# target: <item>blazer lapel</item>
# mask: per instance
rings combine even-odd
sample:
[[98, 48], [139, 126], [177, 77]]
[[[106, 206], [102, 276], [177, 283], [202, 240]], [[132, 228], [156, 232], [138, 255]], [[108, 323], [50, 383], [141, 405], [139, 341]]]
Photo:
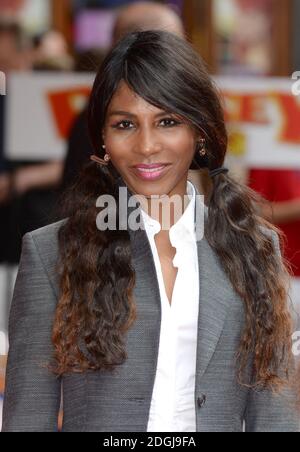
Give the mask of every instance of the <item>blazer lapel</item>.
[[[128, 227], [132, 246], [132, 259], [136, 274], [135, 298], [139, 315], [137, 323], [128, 333], [128, 349], [133, 357], [137, 367], [140, 361], [143, 368], [143, 374], [145, 378], [142, 393], [146, 396], [144, 400], [147, 406], [146, 415], [148, 415], [155, 378], [159, 346], [159, 340], [161, 321], [161, 303], [157, 275], [150, 245], [145, 231], [140, 229], [134, 232]], [[207, 208], [205, 210], [205, 217], [204, 238], [197, 242], [199, 270], [199, 306], [196, 374], [196, 385], [198, 385], [207, 368], [215, 350], [222, 332], [232, 296], [232, 288], [216, 254], [210, 246], [205, 236], [205, 230], [209, 221]], [[148, 345], [151, 342], [151, 351], [148, 346], [146, 355], [143, 347], [146, 329]], [[136, 208], [128, 207], [128, 217]], [[118, 185], [125, 187], [125, 182], [121, 180]], [[200, 199], [196, 197], [196, 203], [203, 203]], [[196, 223], [202, 219], [195, 216]], [[128, 199], [132, 194], [128, 188]], [[196, 195], [201, 195], [196, 187]], [[142, 423], [146, 424], [146, 416]]]
[[[199, 306], [198, 329], [196, 376], [196, 385], [199, 383], [207, 368], [217, 346], [224, 324], [232, 295], [232, 289], [219, 261], [218, 257], [209, 244], [205, 236], [205, 231], [209, 220], [207, 207], [205, 210], [205, 218], [204, 235], [203, 239], [197, 242], [199, 270]], [[196, 203], [201, 202], [196, 195]], [[199, 222], [199, 217], [194, 220]], [[195, 193], [199, 195], [197, 188]]]
[[[127, 344], [128, 358], [125, 364], [124, 375], [129, 389], [134, 383], [135, 391], [134, 396], [129, 400], [123, 401], [123, 403], [128, 403], [128, 410], [132, 413], [134, 402], [138, 414], [135, 422], [142, 427], [141, 431], [146, 431], [149, 415], [156, 373], [159, 347], [161, 320], [161, 304], [159, 287], [152, 250], [145, 230], [139, 229], [135, 231], [128, 226], [128, 231], [130, 236], [131, 246], [132, 265], [135, 271], [135, 281], [134, 296], [137, 312], [137, 319], [127, 334]], [[136, 211], [137, 206], [133, 207], [127, 206], [127, 220], [134, 211]], [[127, 187], [127, 203], [132, 195], [131, 191]], [[121, 180], [118, 185], [125, 188], [126, 184]]]

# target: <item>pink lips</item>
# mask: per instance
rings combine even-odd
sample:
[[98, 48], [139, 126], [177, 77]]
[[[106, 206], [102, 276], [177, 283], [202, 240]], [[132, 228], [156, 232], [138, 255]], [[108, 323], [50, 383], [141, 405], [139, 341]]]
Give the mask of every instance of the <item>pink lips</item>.
[[161, 177], [169, 166], [169, 164], [156, 164], [148, 165], [140, 164], [136, 166], [135, 165], [134, 169], [136, 173], [140, 178], [144, 180], [151, 181], [155, 180]]
[[150, 169], [157, 168], [161, 168], [163, 166], [169, 165], [165, 163], [157, 163], [155, 164], [141, 164], [135, 165], [135, 168]]

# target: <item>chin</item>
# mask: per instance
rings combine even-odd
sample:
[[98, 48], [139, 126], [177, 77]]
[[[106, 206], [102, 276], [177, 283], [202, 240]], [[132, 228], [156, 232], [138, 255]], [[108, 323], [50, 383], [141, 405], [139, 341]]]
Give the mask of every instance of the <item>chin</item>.
[[165, 195], [171, 192], [166, 183], [162, 184], [161, 183], [149, 182], [146, 181], [135, 185], [135, 193], [146, 196], [146, 197], [157, 196]]

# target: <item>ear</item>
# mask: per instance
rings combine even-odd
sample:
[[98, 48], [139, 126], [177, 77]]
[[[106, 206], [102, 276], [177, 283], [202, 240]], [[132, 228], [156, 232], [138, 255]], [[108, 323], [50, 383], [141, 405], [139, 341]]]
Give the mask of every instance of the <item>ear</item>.
[[196, 143], [202, 140], [204, 137], [203, 133], [200, 132], [199, 129], [194, 129], [194, 138]]

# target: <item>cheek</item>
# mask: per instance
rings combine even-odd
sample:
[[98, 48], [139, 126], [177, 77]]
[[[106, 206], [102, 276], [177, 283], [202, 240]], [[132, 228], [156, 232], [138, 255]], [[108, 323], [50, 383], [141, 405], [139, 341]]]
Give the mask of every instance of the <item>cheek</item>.
[[111, 135], [106, 138], [106, 148], [110, 155], [112, 159], [112, 160], [119, 161], [126, 160], [130, 155], [132, 151], [132, 144], [130, 144], [130, 141], [123, 136], [115, 136]]
[[181, 160], [187, 161], [193, 157], [195, 150], [195, 141], [191, 135], [189, 133], [185, 132], [180, 132], [182, 133], [174, 133], [174, 135], [170, 137], [169, 142], [169, 146], [173, 153]]

